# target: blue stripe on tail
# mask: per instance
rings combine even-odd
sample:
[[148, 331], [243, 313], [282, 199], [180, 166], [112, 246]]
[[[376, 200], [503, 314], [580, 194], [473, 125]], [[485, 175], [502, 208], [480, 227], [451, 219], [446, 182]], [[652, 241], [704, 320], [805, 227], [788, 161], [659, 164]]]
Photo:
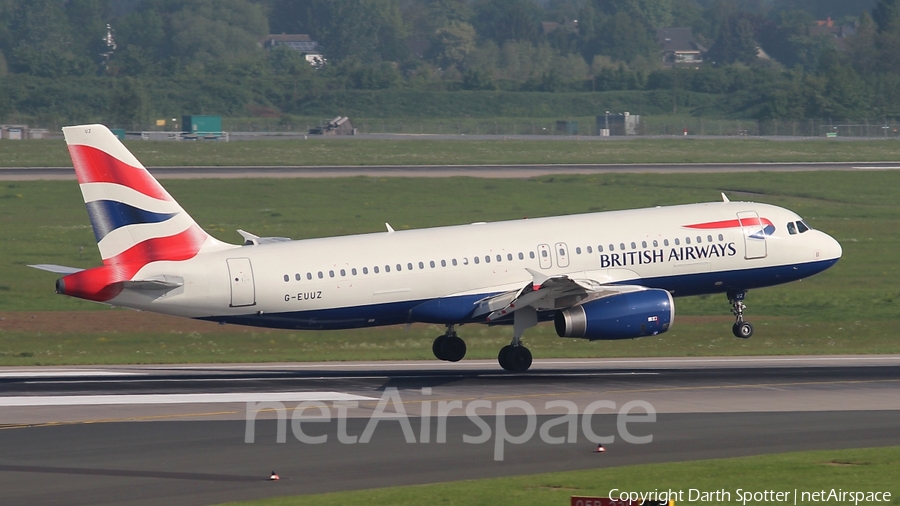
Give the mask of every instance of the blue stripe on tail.
[[105, 200], [100, 200], [85, 203], [91, 221], [97, 242], [101, 240], [112, 231], [127, 225], [157, 223], [163, 222], [173, 217], [178, 213], [156, 213], [137, 208], [117, 201]]

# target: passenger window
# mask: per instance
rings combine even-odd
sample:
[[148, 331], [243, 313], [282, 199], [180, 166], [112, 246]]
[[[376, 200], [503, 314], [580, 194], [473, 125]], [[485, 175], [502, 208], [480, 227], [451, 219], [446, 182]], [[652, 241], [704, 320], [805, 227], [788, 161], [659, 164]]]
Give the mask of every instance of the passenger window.
[[468, 259], [467, 257], [463, 257], [462, 262], [463, 260], [463, 266], [468, 265], [469, 261], [468, 263]]
[[658, 247], [658, 241], [654, 239], [652, 243], [654, 248]]
[[447, 263], [446, 265], [446, 260], [441, 259], [443, 260], [441, 260], [441, 265], [442, 267], [446, 267]]
[[546, 250], [542, 250], [541, 253], [542, 257], [547, 258], [548, 256], [548, 252]]
[[334, 278], [335, 276], [335, 274], [333, 270], [330, 270], [329, 272], [329, 276], [330, 278]]
[[340, 275], [343, 277], [347, 276], [346, 275], [346, 273], [345, 269], [341, 269], [340, 271]]
[[288, 282], [290, 278], [289, 275], [285, 274], [283, 277], [284, 281], [287, 282]]
[[310, 272], [308, 272], [306, 276], [308, 280], [312, 280], [312, 273]]
[[510, 261], [514, 260], [513, 259], [513, 255], [510, 253], [507, 254], [507, 259]]
[[420, 269], [424, 269], [424, 263], [420, 261], [418, 264], [418, 266]]
[[502, 256], [498, 254], [497, 256], [496, 254], [496, 258], [497, 262], [501, 262], [502, 260]]
[[530, 259], [535, 259], [535, 254], [532, 250], [530, 253], [529, 251], [529, 255]]
[[[592, 253], [592, 248], [593, 247], [589, 246], [587, 248], [587, 253], [590, 254]], [[598, 252], [602, 252], [602, 246], [598, 246]]]
[[609, 251], [615, 251], [615, 248], [613, 244], [610, 244], [609, 247]]
[[477, 255], [475, 258], [474, 256], [474, 262], [475, 264], [479, 264], [480, 263], [480, 259]]
[[631, 242], [631, 249], [636, 249], [636, 244], [635, 242]]
[[519, 252], [518, 254], [518, 258], [519, 260], [523, 260], [524, 258], [524, 256], [522, 252]]
[[[484, 257], [485, 263], [490, 263], [491, 259], [489, 255], [487, 255]], [[546, 252], [544, 252], [545, 254], [546, 256]]]
[[675, 238], [674, 241], [675, 246], [680, 245], [680, 242], [678, 238]]
[[434, 268], [435, 267], [435, 263], [434, 261], [430, 261], [429, 264], [431, 268]]
[[317, 273], [319, 279], [323, 279], [324, 277], [324, 275], [322, 271], [319, 271], [318, 274]]
[[457, 260], [458, 259], [453, 258], [452, 260], [452, 264], [453, 266], [457, 266], [458, 265]]
[[386, 273], [389, 273], [391, 270], [389, 265], [385, 265], [385, 269], [384, 269]]
[[725, 240], [724, 239], [724, 236], [721, 234], [718, 235], [718, 240], [721, 241]]
[[582, 247], [576, 247], [576, 254], [580, 255], [582, 253], [581, 248]]
[[356, 268], [352, 268], [351, 270], [351, 274], [354, 276], [355, 276], [359, 273], [358, 272]]
[[795, 225], [792, 221], [787, 224], [787, 229], [789, 234], [791, 235], [795, 235], [797, 233]]
[[402, 266], [401, 264], [397, 264], [396, 267], [396, 271], [398, 272], [402, 271]]
[[697, 236], [696, 239], [698, 244], [701, 244], [702, 242], [702, 238], [701, 236]]
[[620, 243], [620, 250], [624, 251], [626, 248], [625, 249], [625, 245], [624, 243]]
[[412, 263], [408, 263], [407, 266], [408, 270], [413, 270], [413, 265]]
[[669, 242], [668, 239], [665, 239], [664, 242], [664, 246], [669, 246]]
[[642, 241], [642, 248], [647, 248], [647, 243], [646, 241]]
[[685, 243], [687, 244], [691, 244], [691, 242], [690, 237], [686, 237]]
[[302, 278], [300, 274], [299, 273], [295, 273], [295, 279], [296, 281], [300, 281]]
[[803, 220], [797, 222], [797, 226], [800, 234], [807, 232], [811, 228], [807, 226]]
[[712, 243], [713, 241], [713, 239], [711, 235], [707, 235], [709, 236], [707, 238], [708, 242]]
[[379, 272], [379, 268], [378, 266], [374, 266], [373, 268], [373, 272], [376, 274], [380, 273]]
[[368, 269], [367, 267], [363, 267], [362, 271], [364, 275], [368, 274]]

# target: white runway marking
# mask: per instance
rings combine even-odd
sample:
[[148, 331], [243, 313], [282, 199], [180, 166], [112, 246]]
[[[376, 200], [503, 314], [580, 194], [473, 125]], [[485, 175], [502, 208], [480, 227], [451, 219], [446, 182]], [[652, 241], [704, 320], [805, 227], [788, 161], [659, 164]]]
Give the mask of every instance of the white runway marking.
[[0, 378], [6, 378], [57, 377], [87, 377], [132, 376], [141, 376], [147, 373], [109, 371], [103, 370], [86, 370], [82, 369], [74, 370], [63, 370], [45, 369], [43, 370], [28, 370], [4, 371], [0, 372]]
[[900, 170], [900, 166], [873, 166], [869, 167], [853, 167], [854, 169], [861, 170]]
[[137, 405], [160, 404], [184, 404], [252, 402], [292, 402], [315, 401], [355, 401], [378, 400], [373, 398], [338, 392], [280, 392], [250, 393], [220, 393], [108, 395], [58, 396], [34, 396], [0, 397], [0, 407], [66, 406], [87, 405]]

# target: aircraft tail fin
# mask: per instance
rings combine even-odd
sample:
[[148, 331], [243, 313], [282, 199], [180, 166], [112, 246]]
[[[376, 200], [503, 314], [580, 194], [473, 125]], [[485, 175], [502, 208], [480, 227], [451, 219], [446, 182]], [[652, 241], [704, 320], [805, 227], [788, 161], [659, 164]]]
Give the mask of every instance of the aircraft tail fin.
[[230, 247], [208, 235], [172, 197], [107, 127], [98, 124], [63, 127], [64, 134], [104, 265], [128, 264], [132, 266], [141, 266], [151, 262], [165, 260], [175, 261], [190, 259], [200, 252]]

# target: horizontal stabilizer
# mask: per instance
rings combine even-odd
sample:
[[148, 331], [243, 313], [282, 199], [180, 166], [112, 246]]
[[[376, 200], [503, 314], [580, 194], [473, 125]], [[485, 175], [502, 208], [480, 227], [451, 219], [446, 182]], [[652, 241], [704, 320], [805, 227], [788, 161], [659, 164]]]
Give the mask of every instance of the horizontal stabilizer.
[[165, 275], [160, 275], [144, 280], [140, 280], [126, 281], [122, 282], [122, 286], [126, 289], [138, 291], [168, 291], [183, 286], [184, 282], [182, 277]]
[[53, 264], [36, 264], [27, 266], [30, 267], [49, 272], [68, 275], [83, 271], [84, 269], [66, 266], [57, 265]]

